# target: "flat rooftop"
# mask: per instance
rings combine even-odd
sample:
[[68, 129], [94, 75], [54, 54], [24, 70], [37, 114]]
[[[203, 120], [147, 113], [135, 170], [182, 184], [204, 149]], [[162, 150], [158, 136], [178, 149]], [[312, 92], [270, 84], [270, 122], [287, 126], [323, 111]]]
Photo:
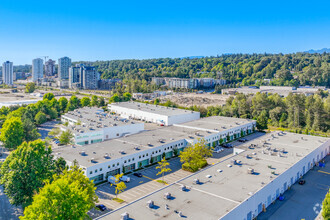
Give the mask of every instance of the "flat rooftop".
[[122, 102], [109, 104], [108, 106], [117, 106], [130, 109], [142, 111], [150, 113], [168, 116], [179, 115], [187, 114], [192, 113], [199, 113], [190, 110], [186, 110], [177, 108], [168, 107], [157, 105], [143, 103], [135, 102], [129, 101], [131, 102]]
[[[305, 156], [321, 145], [326, 142], [330, 145], [330, 139], [326, 138], [279, 132], [263, 136], [243, 144], [241, 148], [247, 150], [238, 155], [235, 155], [228, 159], [208, 167], [200, 172], [191, 175], [179, 181], [123, 207], [104, 215], [102, 219], [120, 219], [121, 213], [128, 212], [131, 219], [178, 219], [177, 212], [181, 211], [183, 216], [189, 219], [218, 219], [224, 216], [245, 200], [249, 198], [256, 192], [271, 182]], [[153, 200], [156, 208], [146, 208], [148, 200]], [[164, 200], [164, 194], [168, 192], [174, 197], [170, 200]], [[202, 184], [195, 185], [193, 182], [197, 177]], [[254, 169], [254, 174], [248, 174], [248, 168]], [[181, 185], [187, 186], [188, 190], [184, 191], [181, 190]], [[239, 163], [234, 165], [231, 160], [235, 160]], [[165, 205], [168, 205], [168, 209], [165, 209]], [[275, 170], [275, 174], [271, 173]]]
[[213, 117], [208, 117], [180, 124], [174, 125], [177, 126], [185, 126], [193, 128], [200, 128], [210, 130], [218, 131], [222, 131], [230, 129], [239, 126], [243, 125], [248, 124], [254, 121], [254, 120], [238, 118], [225, 117], [219, 116], [211, 116]]
[[[88, 167], [96, 165], [96, 164], [106, 162], [112, 159], [116, 159], [124, 156], [136, 153], [169, 143], [185, 139], [195, 139], [202, 138], [210, 134], [210, 132], [197, 130], [193, 129], [170, 126], [171, 127], [166, 127], [148, 131], [143, 131], [139, 133], [130, 135], [123, 137], [92, 144], [81, 146], [66, 146], [59, 148], [53, 149], [53, 152], [55, 155], [63, 157], [65, 160], [70, 161], [77, 160], [81, 166]], [[94, 158], [97, 163], [92, 163], [90, 158]], [[80, 152], [84, 151], [86, 156], [82, 156]], [[109, 159], [104, 157], [106, 153], [109, 155]]]
[[65, 117], [72, 119], [76, 121], [81, 121], [80, 125], [67, 126], [75, 133], [81, 133], [90, 132], [103, 129], [104, 128], [108, 127], [121, 126], [138, 123], [142, 123], [142, 122], [135, 120], [122, 118], [114, 115], [112, 115], [103, 111], [103, 109], [94, 107], [86, 107], [78, 109], [71, 111], [63, 115]]

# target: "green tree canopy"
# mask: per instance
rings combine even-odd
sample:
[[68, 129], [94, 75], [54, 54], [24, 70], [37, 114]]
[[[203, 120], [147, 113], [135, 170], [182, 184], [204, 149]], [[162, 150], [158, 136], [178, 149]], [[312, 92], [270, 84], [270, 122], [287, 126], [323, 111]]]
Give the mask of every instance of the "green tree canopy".
[[95, 95], [92, 96], [91, 105], [94, 106], [98, 106], [99, 105], [98, 101], [98, 97]]
[[83, 97], [81, 100], [81, 105], [82, 107], [89, 106], [91, 102], [91, 99], [88, 97]]
[[180, 161], [183, 163], [182, 168], [193, 172], [197, 171], [198, 169], [203, 167], [207, 165], [207, 163], [206, 158], [212, 156], [212, 149], [206, 146], [206, 142], [203, 138], [196, 143], [187, 147], [180, 153], [179, 158], [180, 156]]
[[326, 195], [322, 205], [322, 216], [325, 220], [329, 220], [330, 218], [330, 188], [329, 191]]
[[119, 95], [118, 94], [114, 94], [109, 100], [109, 103], [119, 102], [120, 100]]
[[35, 117], [35, 120], [36, 124], [40, 125], [41, 124], [45, 123], [47, 121], [47, 117], [45, 113], [41, 112], [38, 112]]
[[59, 108], [61, 112], [64, 112], [66, 109], [68, 104], [68, 100], [64, 97], [62, 97], [58, 100], [59, 106]]
[[54, 95], [53, 93], [46, 93], [45, 95], [44, 93], [43, 100], [45, 100], [46, 99], [50, 101], [51, 100], [56, 97]]
[[28, 93], [33, 93], [35, 91], [36, 87], [35, 88], [35, 83], [31, 82], [30, 82], [26, 84], [25, 92]]
[[28, 118], [26, 118], [25, 120], [24, 118], [22, 125], [23, 123], [24, 135], [24, 141], [29, 142], [29, 141], [33, 141], [39, 138], [41, 135], [39, 134], [35, 124]]
[[73, 142], [73, 137], [74, 137], [71, 131], [69, 130], [65, 130], [67, 131], [63, 131], [60, 136], [59, 138], [60, 144], [65, 145], [72, 144]]
[[1, 130], [0, 139], [4, 144], [5, 147], [9, 149], [14, 149], [18, 146], [22, 144], [24, 137], [24, 129], [23, 124], [20, 118], [18, 117], [11, 117], [5, 121]]
[[260, 130], [260, 131], [268, 128], [267, 122], [268, 123], [267, 111], [265, 110], [263, 110], [257, 118], [257, 125], [256, 125], [258, 130]]
[[29, 143], [25, 142], [14, 151], [12, 151], [0, 168], [0, 184], [4, 184], [4, 192], [9, 198], [12, 205], [22, 205], [24, 208], [32, 203], [32, 197], [40, 188], [44, 186], [44, 181], [51, 178], [54, 169], [52, 152], [50, 147], [46, 147], [44, 142], [40, 140], [37, 140]]
[[95, 207], [95, 203], [99, 200], [95, 193], [96, 186], [85, 176], [81, 170], [75, 168], [69, 171], [65, 170], [63, 174], [54, 176], [54, 181], [50, 183], [49, 180], [46, 184], [40, 191], [41, 192], [33, 197], [33, 203], [24, 210], [24, 216], [19, 218], [23, 220], [34, 219], [56, 219], [60, 220], [65, 219], [83, 219], [87, 218], [87, 213], [91, 208]]

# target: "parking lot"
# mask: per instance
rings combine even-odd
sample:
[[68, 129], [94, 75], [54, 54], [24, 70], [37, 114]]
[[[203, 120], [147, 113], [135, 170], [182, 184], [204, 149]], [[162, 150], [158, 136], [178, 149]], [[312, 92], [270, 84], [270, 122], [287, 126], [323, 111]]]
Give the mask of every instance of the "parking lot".
[[[143, 177], [137, 177], [132, 174], [127, 175], [132, 179], [129, 183], [126, 183], [127, 188], [124, 192], [118, 195], [118, 198], [122, 199], [126, 201], [121, 204], [110, 199], [115, 198], [115, 187], [110, 185], [109, 183], [105, 183], [98, 186], [96, 192], [99, 198], [99, 204], [103, 204], [107, 207], [107, 211], [102, 212], [97, 210], [93, 210], [88, 214], [94, 218], [111, 210], [116, 209], [124, 205], [140, 198], [146, 195], [162, 188], [166, 185], [163, 184], [156, 181], [161, 179], [163, 177], [155, 175], [160, 171], [155, 168], [157, 164], [137, 172], [142, 173]], [[181, 179], [186, 177], [192, 173], [182, 170], [181, 167], [182, 165], [179, 158], [173, 158], [168, 160], [170, 167], [172, 171], [164, 175], [164, 180], [169, 184], [173, 183]], [[214, 153], [212, 158], [208, 158], [208, 164], [213, 164], [232, 156], [233, 149], [226, 149], [220, 153]]]
[[262, 213], [258, 216], [258, 220], [277, 220], [275, 219], [287, 220], [316, 219], [319, 214], [320, 214], [322, 203], [326, 194], [329, 190], [330, 184], [330, 156], [325, 157], [326, 166], [321, 168], [319, 167], [315, 167], [302, 177], [307, 182], [303, 185], [295, 184], [288, 190], [284, 194], [284, 201], [275, 200], [277, 201], [275, 203], [268, 207], [266, 212]]

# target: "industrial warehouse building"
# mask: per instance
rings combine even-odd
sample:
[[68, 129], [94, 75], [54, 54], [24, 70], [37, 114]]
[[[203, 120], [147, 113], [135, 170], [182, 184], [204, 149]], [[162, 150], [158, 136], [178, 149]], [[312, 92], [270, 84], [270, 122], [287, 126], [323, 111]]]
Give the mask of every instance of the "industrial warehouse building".
[[310, 136], [291, 133], [278, 132], [274, 132], [260, 137], [244, 144], [236, 150], [234, 155], [226, 160], [222, 161], [190, 176], [163, 188], [140, 199], [102, 216], [97, 219], [149, 219], [178, 219], [181, 217], [188, 219], [194, 219], [198, 220], [203, 219], [214, 220], [218, 219], [229, 220], [235, 219], [250, 220], [255, 218], [282, 194], [286, 190], [321, 160], [330, 152], [330, 139], [321, 137]]
[[112, 112], [118, 114], [123, 117], [131, 119], [135, 119], [154, 123], [163, 124], [167, 126], [170, 125], [188, 122], [194, 120], [200, 119], [200, 113], [198, 112], [187, 110], [169, 107], [162, 106], [143, 103], [135, 102], [129, 101], [131, 102], [125, 102], [113, 103], [108, 105], [108, 109]]
[[137, 121], [119, 117], [114, 115], [109, 114], [103, 111], [104, 110], [99, 108], [93, 107], [84, 107], [67, 113], [61, 116], [61, 120], [63, 123], [67, 122], [69, 126], [63, 126], [62, 129], [67, 131], [67, 129], [71, 130], [74, 136], [74, 140], [75, 144], [82, 145], [90, 144], [100, 142], [111, 139], [121, 137], [125, 135], [134, 134], [144, 130], [144, 123]]
[[108, 176], [131, 171], [148, 165], [160, 161], [162, 157], [169, 158], [177, 154], [190, 144], [194, 144], [200, 139], [204, 139], [209, 146], [216, 146], [229, 140], [232, 140], [253, 132], [257, 122], [251, 120], [222, 117], [218, 116], [205, 118], [190, 122], [148, 131], [145, 131], [98, 143], [88, 145], [57, 148], [53, 151], [56, 157], [62, 157], [67, 161], [69, 165], [76, 159], [80, 166], [84, 169], [85, 175], [96, 183], [106, 180]]

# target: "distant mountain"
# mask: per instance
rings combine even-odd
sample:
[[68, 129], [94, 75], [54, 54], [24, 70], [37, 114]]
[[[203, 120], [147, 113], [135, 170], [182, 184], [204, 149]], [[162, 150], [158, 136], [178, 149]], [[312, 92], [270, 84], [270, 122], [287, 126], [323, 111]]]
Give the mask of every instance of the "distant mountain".
[[321, 54], [325, 52], [328, 53], [330, 53], [330, 48], [325, 48], [318, 50], [314, 50], [312, 49], [304, 52], [311, 53], [320, 53]]
[[204, 56], [189, 56], [187, 57], [183, 57], [180, 59], [188, 59], [186, 58], [191, 59], [198, 59], [206, 57]]

